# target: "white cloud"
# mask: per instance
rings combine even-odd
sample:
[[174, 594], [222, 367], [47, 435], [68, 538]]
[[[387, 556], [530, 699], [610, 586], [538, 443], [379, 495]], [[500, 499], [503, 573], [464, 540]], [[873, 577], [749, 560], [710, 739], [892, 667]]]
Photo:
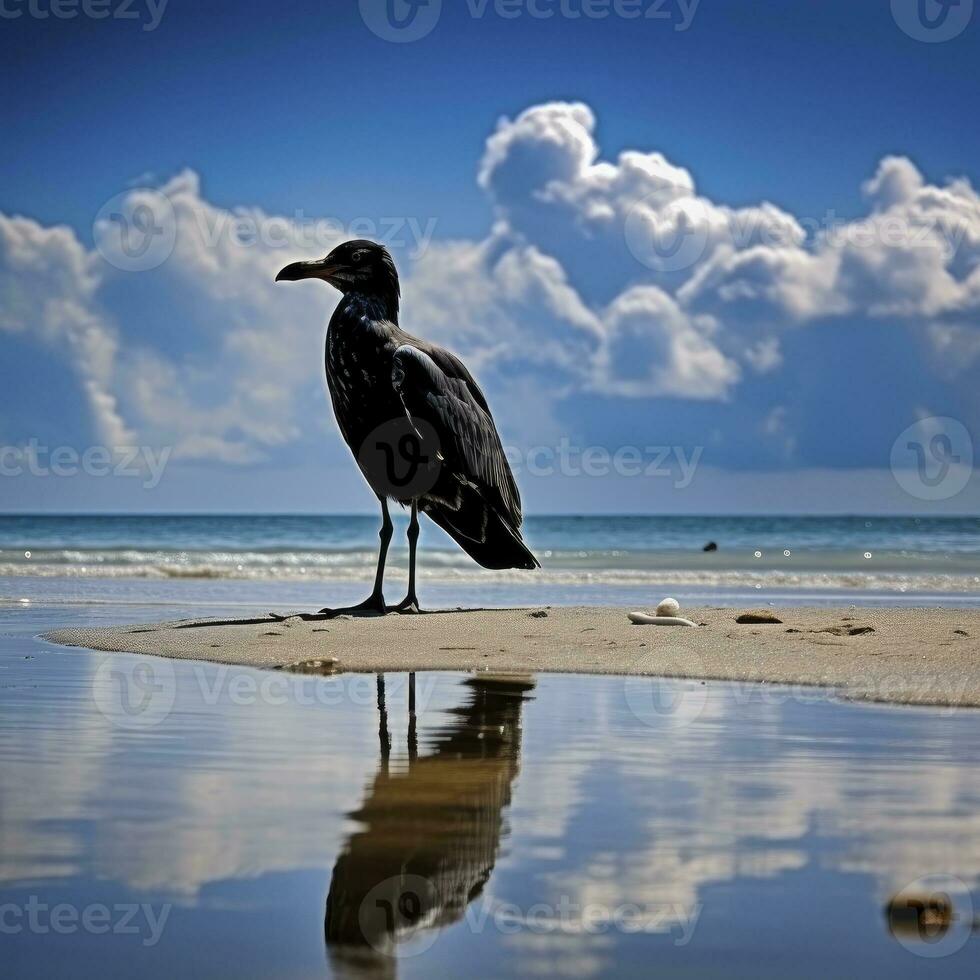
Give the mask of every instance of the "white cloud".
[[80, 244], [71, 230], [65, 227], [46, 228], [27, 218], [9, 217], [0, 213], [0, 295], [3, 299], [0, 315], [0, 330], [19, 333], [33, 332], [45, 348], [64, 351], [77, 373], [80, 389], [91, 413], [94, 429], [105, 443], [116, 446], [131, 444], [133, 435], [119, 414], [116, 398], [112, 391], [115, 358], [118, 344], [115, 332], [95, 308], [94, 295], [99, 281], [93, 256]]
[[[326, 290], [307, 287], [287, 291], [273, 283], [276, 270], [302, 254], [296, 223], [270, 217], [258, 210], [233, 212], [215, 206], [202, 196], [198, 175], [185, 170], [159, 189], [172, 203], [176, 229], [174, 253], [160, 267], [140, 272], [123, 272], [83, 245], [69, 228], [43, 228], [30, 220], [0, 216], [0, 273], [5, 299], [0, 328], [33, 333], [45, 350], [67, 358], [75, 368], [93, 420], [96, 437], [111, 447], [139, 442], [174, 445], [176, 458], [248, 463], [299, 437], [298, 401], [317, 376], [314, 352], [332, 303]], [[236, 221], [243, 216], [262, 233], [245, 245], [236, 236]], [[134, 189], [134, 200], [147, 192]]]
[[[894, 321], [898, 345], [910, 328], [930, 346], [935, 370], [962, 384], [980, 356], [980, 198], [965, 179], [934, 186], [904, 157], [886, 157], [863, 187], [870, 211], [860, 219], [828, 227], [768, 203], [737, 209], [700, 195], [690, 171], [658, 152], [624, 151], [613, 161], [601, 159], [593, 111], [582, 103], [549, 103], [501, 121], [488, 139], [477, 177], [496, 209], [494, 223], [484, 239], [433, 242], [404, 274], [404, 326], [461, 352], [491, 391], [546, 391], [553, 407], [581, 394], [628, 399], [732, 400], [741, 386], [772, 384], [786, 365], [786, 335], [844, 316]], [[273, 284], [275, 270], [293, 259], [323, 253], [344, 236], [340, 229], [312, 246], [299, 223], [252, 208], [225, 209], [207, 200], [197, 174], [186, 170], [160, 186], [175, 214], [174, 251], [160, 267], [142, 272], [122, 272], [83, 244], [72, 230], [0, 214], [0, 331], [34, 338], [41, 349], [71, 362], [97, 436], [111, 446], [137, 442], [175, 446], [175, 457], [248, 464], [323, 432], [310, 421], [327, 416], [318, 347], [335, 295], [317, 283], [285, 288]], [[543, 403], [536, 412], [544, 430], [555, 427], [556, 412]], [[502, 406], [502, 415], [518, 417], [521, 407]]]
[[862, 190], [867, 198], [873, 203], [876, 209], [885, 209], [894, 205], [912, 200], [923, 187], [922, 176], [910, 161], [902, 157], [888, 156], [881, 161], [875, 175], [862, 185]]
[[[488, 143], [481, 169], [481, 184], [491, 193], [501, 222], [498, 235], [535, 246], [558, 259], [579, 289], [611, 299], [643, 281], [669, 291], [687, 313], [713, 313], [733, 342], [764, 327], [772, 337], [785, 328], [824, 317], [860, 312], [882, 317], [930, 318], [976, 310], [980, 290], [980, 198], [965, 179], [939, 187], [928, 184], [909, 159], [887, 157], [863, 188], [873, 210], [866, 218], [847, 223], [795, 217], [768, 202], [749, 208], [732, 208], [699, 195], [689, 172], [656, 153], [623, 152], [615, 163], [601, 161], [594, 137], [595, 117], [584, 105], [555, 103], [527, 110], [512, 121], [502, 121]], [[680, 254], [673, 252], [680, 232]]]
[[639, 286], [626, 291], [611, 304], [605, 316], [606, 338], [597, 358], [596, 387], [605, 393], [631, 397], [671, 396], [685, 398], [713, 399], [723, 397], [740, 376], [738, 365], [721, 354], [712, 340], [718, 326], [708, 317], [688, 317], [672, 297], [656, 286]]

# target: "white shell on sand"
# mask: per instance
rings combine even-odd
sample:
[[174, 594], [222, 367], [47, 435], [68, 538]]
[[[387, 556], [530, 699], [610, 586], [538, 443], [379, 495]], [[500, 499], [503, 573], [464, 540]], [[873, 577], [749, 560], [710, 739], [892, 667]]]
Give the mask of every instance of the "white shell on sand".
[[680, 604], [676, 599], [670, 598], [666, 598], [659, 603], [656, 609], [656, 615], [664, 617], [677, 617], [680, 611]]
[[628, 614], [629, 620], [635, 624], [648, 625], [679, 626], [696, 627], [697, 624], [683, 617], [669, 616], [652, 616], [648, 614], [640, 612], [632, 612]]

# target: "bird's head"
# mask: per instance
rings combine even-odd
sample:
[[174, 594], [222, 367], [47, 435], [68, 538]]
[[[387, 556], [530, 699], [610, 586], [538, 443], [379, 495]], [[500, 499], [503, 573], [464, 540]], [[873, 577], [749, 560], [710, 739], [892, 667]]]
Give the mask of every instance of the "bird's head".
[[337, 246], [324, 259], [296, 262], [288, 265], [277, 274], [276, 281], [296, 281], [308, 279], [321, 279], [346, 294], [354, 293], [382, 301], [387, 309], [393, 308], [396, 317], [400, 292], [398, 276], [394, 262], [384, 246], [368, 240], [352, 240]]

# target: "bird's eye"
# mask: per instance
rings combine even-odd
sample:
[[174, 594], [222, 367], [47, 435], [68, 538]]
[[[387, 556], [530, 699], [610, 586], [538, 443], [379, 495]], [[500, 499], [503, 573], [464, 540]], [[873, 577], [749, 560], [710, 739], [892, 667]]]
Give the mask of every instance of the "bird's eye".
[[359, 263], [363, 261], [367, 254], [367, 251], [362, 249], [356, 251], [352, 254], [351, 258], [354, 263]]

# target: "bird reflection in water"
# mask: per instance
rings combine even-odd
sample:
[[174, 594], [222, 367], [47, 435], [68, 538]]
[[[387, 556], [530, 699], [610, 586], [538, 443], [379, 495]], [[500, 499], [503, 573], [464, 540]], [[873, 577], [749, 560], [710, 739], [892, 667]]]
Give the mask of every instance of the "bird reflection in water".
[[383, 675], [378, 678], [380, 765], [360, 808], [349, 816], [364, 827], [351, 835], [334, 868], [326, 904], [325, 935], [331, 967], [340, 976], [395, 977], [399, 947], [411, 941], [412, 951], [435, 939], [436, 930], [462, 918], [468, 904], [480, 895], [494, 868], [504, 827], [503, 810], [510, 802], [513, 781], [519, 771], [522, 710], [535, 683], [531, 675], [481, 676], [467, 680], [467, 701], [453, 711], [454, 721], [434, 733], [432, 753], [419, 756], [415, 726], [414, 675], [410, 675], [408, 759], [392, 766]]

